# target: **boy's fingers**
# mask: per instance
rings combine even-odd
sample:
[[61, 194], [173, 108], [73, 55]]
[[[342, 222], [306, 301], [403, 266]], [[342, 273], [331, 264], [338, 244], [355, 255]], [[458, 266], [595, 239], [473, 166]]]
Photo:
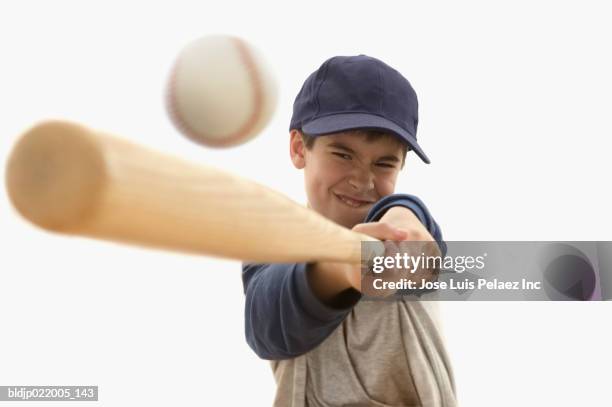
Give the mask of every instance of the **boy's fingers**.
[[380, 240], [403, 240], [408, 237], [408, 233], [406, 231], [397, 228], [387, 223], [375, 222], [371, 223], [358, 224], [353, 229], [353, 230], [373, 237]]
[[403, 240], [409, 237], [409, 233], [407, 231], [398, 228], [388, 223], [384, 222], [377, 222], [371, 224], [376, 226], [376, 230], [385, 236], [384, 240], [389, 240], [398, 241]]
[[395, 232], [395, 238], [392, 240], [396, 240], [398, 241], [408, 239], [409, 235], [410, 234], [406, 231], [402, 229], [397, 229], [396, 227]]

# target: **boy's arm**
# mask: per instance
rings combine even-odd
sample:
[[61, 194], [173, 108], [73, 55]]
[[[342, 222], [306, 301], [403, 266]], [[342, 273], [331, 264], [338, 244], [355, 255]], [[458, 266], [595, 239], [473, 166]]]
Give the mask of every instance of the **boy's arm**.
[[[361, 265], [357, 265], [344, 263], [326, 262], [317, 262], [310, 265], [308, 269], [308, 280], [313, 291], [318, 298], [323, 302], [332, 306], [339, 306], [343, 307], [354, 305], [346, 302], [342, 295], [348, 291], [361, 291]], [[407, 230], [401, 230], [396, 227], [390, 222], [385, 221], [357, 224], [352, 230], [368, 235], [383, 241], [390, 240], [394, 241], [407, 239], [418, 231], [413, 231], [407, 223], [401, 223]], [[355, 302], [359, 299], [359, 295], [353, 297]]]
[[[360, 293], [353, 287], [360, 282], [360, 273], [347, 272], [347, 265], [315, 263], [311, 264], [299, 263], [295, 264], [243, 264], [243, 283], [246, 296], [245, 303], [245, 327], [247, 342], [259, 357], [266, 359], [284, 359], [298, 356], [307, 352], [314, 348], [329, 336], [344, 319], [361, 297]], [[406, 212], [388, 209], [399, 206], [411, 210], [428, 232], [438, 243], [444, 255], [446, 246], [442, 240], [441, 232], [424, 205], [415, 197], [408, 195], [393, 195], [383, 199], [374, 206], [366, 218], [365, 222], [377, 222], [387, 215], [390, 222], [414, 222], [414, 218]], [[385, 221], [381, 223], [361, 224], [357, 227], [368, 229], [372, 235], [374, 229], [380, 228], [379, 233], [394, 233], [398, 230]], [[402, 240], [397, 235], [389, 239]]]
[[[439, 227], [423, 203], [416, 196], [405, 194], [394, 194], [386, 197], [379, 201], [370, 211], [365, 220], [370, 223], [359, 224], [353, 230], [384, 240], [436, 241], [443, 256], [446, 252], [446, 246]], [[324, 302], [332, 304], [339, 301], [337, 296], [349, 289], [360, 290], [361, 284], [361, 272], [360, 267], [342, 263], [317, 262], [310, 266], [308, 277], [315, 295]], [[340, 297], [340, 304], [347, 306], [351, 304], [343, 303]]]
[[347, 292], [347, 307], [335, 308], [324, 303], [313, 293], [307, 278], [308, 263], [296, 263], [294, 264], [243, 264], [243, 281], [245, 293], [245, 330], [247, 342], [259, 357], [266, 359], [284, 359], [298, 356], [307, 352], [317, 346], [339, 325], [358, 298], [349, 298], [360, 296], [357, 292]]

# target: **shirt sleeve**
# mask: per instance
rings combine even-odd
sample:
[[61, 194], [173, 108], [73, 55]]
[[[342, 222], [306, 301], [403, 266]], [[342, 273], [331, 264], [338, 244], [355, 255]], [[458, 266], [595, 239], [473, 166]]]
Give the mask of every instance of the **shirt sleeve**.
[[[307, 277], [307, 263], [284, 264], [254, 264], [244, 263], [242, 276], [245, 294], [245, 331], [247, 343], [260, 358], [274, 360], [296, 357], [314, 348], [332, 333], [350, 311], [359, 298], [355, 298], [345, 308], [333, 308], [320, 301], [315, 295], [310, 287]], [[356, 290], [352, 290], [359, 297], [361, 296]]]
[[[243, 263], [242, 277], [245, 295], [245, 334], [247, 342], [259, 357], [263, 359], [276, 360], [296, 357], [313, 349], [326, 339], [341, 323], [362, 296], [357, 290], [350, 289], [341, 294], [345, 298], [340, 307], [332, 307], [319, 300], [310, 287], [307, 276], [308, 263], [280, 264], [265, 264]], [[446, 249], [440, 229], [423, 203], [415, 196], [403, 194], [396, 194], [385, 197], [375, 204], [366, 217], [365, 222], [374, 222], [379, 220], [390, 207], [401, 206], [411, 209], [438, 243], [445, 255]]]

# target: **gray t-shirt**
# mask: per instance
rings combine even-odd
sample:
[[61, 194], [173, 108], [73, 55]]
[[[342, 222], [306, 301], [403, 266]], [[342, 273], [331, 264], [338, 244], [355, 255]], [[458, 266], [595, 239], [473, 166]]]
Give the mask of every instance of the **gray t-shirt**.
[[404, 406], [449, 407], [457, 405], [452, 370], [443, 344], [437, 311], [438, 303], [434, 302], [399, 299], [395, 301], [374, 301], [362, 300], [354, 307], [343, 322], [316, 348], [299, 357], [271, 362], [278, 388], [274, 405], [286, 407], [369, 406]]

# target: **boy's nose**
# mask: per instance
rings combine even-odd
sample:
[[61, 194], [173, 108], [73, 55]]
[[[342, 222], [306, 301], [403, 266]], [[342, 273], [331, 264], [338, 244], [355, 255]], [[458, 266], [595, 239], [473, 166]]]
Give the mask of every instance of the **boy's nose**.
[[370, 171], [363, 169], [355, 168], [349, 177], [349, 183], [354, 190], [364, 193], [370, 191], [374, 188], [374, 179], [373, 175]]

